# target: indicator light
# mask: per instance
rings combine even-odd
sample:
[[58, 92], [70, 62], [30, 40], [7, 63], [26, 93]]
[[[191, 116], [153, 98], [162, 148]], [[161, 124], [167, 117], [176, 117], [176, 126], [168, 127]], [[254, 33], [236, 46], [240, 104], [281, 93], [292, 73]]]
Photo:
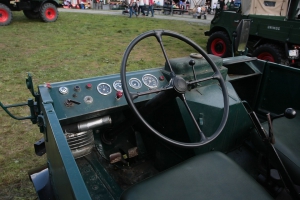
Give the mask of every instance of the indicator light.
[[93, 88], [92, 87], [92, 85], [93, 84], [90, 83], [86, 84], [86, 88], [89, 89]]

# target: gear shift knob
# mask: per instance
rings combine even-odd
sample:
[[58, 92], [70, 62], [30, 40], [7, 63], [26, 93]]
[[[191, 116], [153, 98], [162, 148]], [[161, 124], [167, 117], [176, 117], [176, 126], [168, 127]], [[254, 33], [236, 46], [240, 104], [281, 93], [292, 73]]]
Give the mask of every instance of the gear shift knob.
[[284, 116], [289, 119], [293, 119], [296, 115], [296, 111], [292, 108], [287, 108], [284, 113]]

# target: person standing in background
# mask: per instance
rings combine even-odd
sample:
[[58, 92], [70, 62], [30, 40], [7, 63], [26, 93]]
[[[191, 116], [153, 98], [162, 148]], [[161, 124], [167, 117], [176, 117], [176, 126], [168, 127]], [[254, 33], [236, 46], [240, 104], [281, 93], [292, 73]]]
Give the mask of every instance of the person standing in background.
[[144, 0], [140, 0], [139, 3], [138, 12], [138, 16], [141, 12], [143, 16], [145, 16], [144, 7], [145, 3], [144, 5]]
[[97, 0], [93, 0], [93, 9], [96, 9], [97, 7]]
[[216, 8], [217, 6], [215, 2], [213, 5], [213, 12], [215, 15]]
[[149, 0], [144, 0], [144, 11], [146, 12], [148, 10], [149, 6]]
[[102, 11], [103, 7], [103, 0], [100, 0], [100, 8]]
[[222, 11], [224, 8], [225, 4], [224, 0], [220, 0], [220, 10]]
[[138, 16], [135, 10], [136, 8], [136, 2], [133, 1], [135, 0], [131, 0], [129, 5], [130, 13], [129, 19], [130, 18], [131, 18], [134, 13], [136, 16], [137, 17]]
[[153, 7], [154, 3], [153, 0], [149, 0], [149, 4], [146, 16], [150, 15], [149, 14], [149, 9], [151, 12], [152, 16], [150, 17], [154, 17], [154, 12]]

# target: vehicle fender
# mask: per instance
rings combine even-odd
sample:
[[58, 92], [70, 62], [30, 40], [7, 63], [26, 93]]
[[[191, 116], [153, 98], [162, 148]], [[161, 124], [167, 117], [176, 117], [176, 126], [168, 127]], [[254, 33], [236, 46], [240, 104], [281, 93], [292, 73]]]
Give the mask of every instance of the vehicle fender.
[[219, 26], [216, 26], [212, 27], [208, 32], [207, 30], [204, 34], [206, 35], [204, 36], [210, 36], [214, 33], [220, 31], [222, 31], [228, 35], [230, 41], [232, 42], [232, 34], [229, 33], [229, 30], [224, 28], [224, 27]]
[[46, 0], [42, 1], [42, 2], [40, 6], [40, 8], [41, 8], [43, 4], [47, 3], [51, 3], [57, 7], [63, 7], [63, 4], [59, 3], [57, 2], [59, 1], [53, 0]]
[[210, 36], [211, 34], [211, 32], [210, 31], [206, 31], [204, 32], [205, 36]]
[[55, 199], [53, 189], [51, 185], [48, 168], [46, 168], [42, 170], [37, 172], [32, 173], [29, 173], [30, 179], [32, 181], [37, 194], [40, 200], [46, 199], [50, 200]]

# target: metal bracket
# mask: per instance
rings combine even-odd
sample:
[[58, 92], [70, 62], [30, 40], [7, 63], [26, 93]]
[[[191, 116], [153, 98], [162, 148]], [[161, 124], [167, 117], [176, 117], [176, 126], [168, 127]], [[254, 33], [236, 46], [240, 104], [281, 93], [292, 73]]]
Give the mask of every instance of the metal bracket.
[[45, 143], [45, 139], [43, 138], [39, 140], [40, 141], [35, 142], [34, 147], [36, 155], [41, 156], [45, 154], [46, 152]]
[[[39, 112], [39, 110], [38, 103], [36, 102], [32, 99], [28, 99], [27, 103], [20, 103], [7, 105], [3, 105], [0, 101], [0, 106], [8, 115], [14, 119], [19, 120], [21, 120], [30, 119], [34, 125], [35, 124], [37, 123], [37, 116]], [[12, 114], [8, 109], [11, 108], [16, 107], [20, 107], [23, 106], [29, 106], [30, 110], [30, 116], [22, 117], [18, 117]], [[32, 78], [30, 73], [28, 73], [28, 78], [26, 79], [26, 83], [27, 87], [30, 91], [33, 96], [34, 96], [36, 101], [37, 101], [39, 95], [38, 94], [34, 92]]]
[[[37, 109], [36, 104], [33, 99], [28, 99], [28, 102], [26, 103], [20, 103], [16, 104], [4, 105], [0, 102], [0, 106], [8, 115], [14, 119], [19, 120], [31, 119], [31, 120], [34, 125], [36, 122], [36, 113]], [[31, 115], [30, 116], [22, 117], [17, 117], [12, 114], [8, 109], [8, 108], [17, 107], [26, 106], [26, 105], [30, 107], [30, 111]]]
[[48, 142], [47, 129], [47, 128], [44, 117], [43, 115], [38, 115], [37, 119], [38, 125], [40, 129], [40, 132], [45, 134], [45, 135], [44, 137], [46, 142]]

